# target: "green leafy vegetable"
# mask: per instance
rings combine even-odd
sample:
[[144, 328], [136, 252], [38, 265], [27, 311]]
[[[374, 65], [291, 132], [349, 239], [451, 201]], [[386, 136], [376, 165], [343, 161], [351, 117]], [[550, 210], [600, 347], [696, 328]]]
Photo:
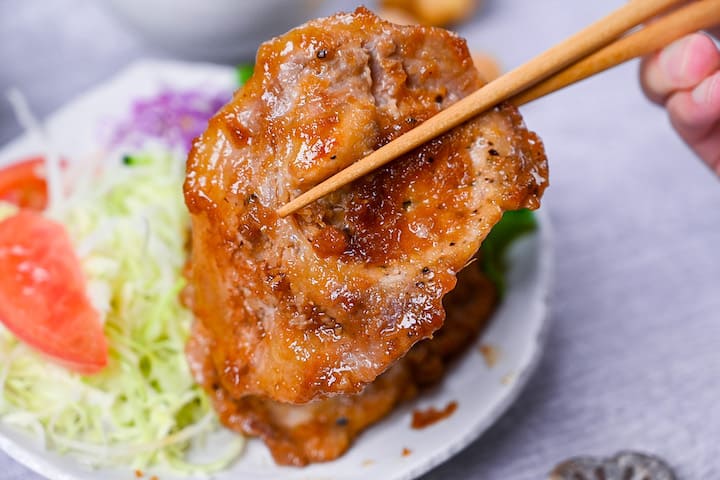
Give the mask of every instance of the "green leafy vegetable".
[[143, 155], [124, 155], [122, 158], [122, 163], [127, 166], [132, 166], [147, 165], [152, 164], [154, 160], [151, 156]]
[[525, 209], [520, 210], [505, 212], [501, 221], [496, 224], [482, 244], [481, 266], [483, 270], [498, 289], [499, 295], [503, 298], [506, 288], [505, 274], [507, 267], [505, 258], [508, 247], [518, 238], [537, 229], [537, 221], [532, 211]]
[[254, 70], [254, 64], [245, 63], [237, 65], [236, 70], [236, 78], [239, 86], [244, 85], [249, 79], [252, 75]]

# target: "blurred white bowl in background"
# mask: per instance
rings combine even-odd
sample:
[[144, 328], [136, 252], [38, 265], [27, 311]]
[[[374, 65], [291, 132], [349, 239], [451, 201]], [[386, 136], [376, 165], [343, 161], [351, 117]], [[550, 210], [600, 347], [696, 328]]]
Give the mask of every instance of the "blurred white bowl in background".
[[260, 43], [316, 16], [319, 8], [324, 0], [108, 0], [107, 4], [122, 19], [150, 41], [177, 55], [187, 59], [233, 62], [252, 60]]

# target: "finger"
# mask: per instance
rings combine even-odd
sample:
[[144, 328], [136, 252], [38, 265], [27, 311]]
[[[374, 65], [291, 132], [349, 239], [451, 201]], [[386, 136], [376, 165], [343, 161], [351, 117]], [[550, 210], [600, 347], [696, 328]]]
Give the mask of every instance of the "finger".
[[668, 99], [667, 106], [671, 121], [680, 135], [693, 149], [714, 171], [720, 175], [720, 71], [716, 71], [693, 89], [689, 91], [681, 91], [674, 94]]
[[691, 89], [709, 75], [720, 67], [720, 52], [711, 38], [707, 34], [697, 33], [685, 37], [673, 43], [660, 52], [645, 59], [641, 67], [641, 83], [646, 94], [652, 101], [663, 104], [670, 94], [679, 90]]

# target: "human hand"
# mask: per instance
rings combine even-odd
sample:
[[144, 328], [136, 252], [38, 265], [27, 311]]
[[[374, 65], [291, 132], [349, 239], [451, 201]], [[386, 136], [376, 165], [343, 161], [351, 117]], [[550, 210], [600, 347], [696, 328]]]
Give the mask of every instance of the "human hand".
[[720, 175], [720, 52], [711, 38], [705, 33], [696, 33], [680, 39], [656, 54], [644, 59], [640, 71], [641, 83], [646, 94], [651, 100], [666, 107], [674, 127], [687, 144], [711, 167], [716, 174]]

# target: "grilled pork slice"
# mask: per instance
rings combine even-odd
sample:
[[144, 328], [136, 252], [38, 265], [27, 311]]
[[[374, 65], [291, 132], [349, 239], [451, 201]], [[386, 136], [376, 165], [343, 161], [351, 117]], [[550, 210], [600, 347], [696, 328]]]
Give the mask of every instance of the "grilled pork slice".
[[443, 303], [447, 311], [447, 318], [443, 326], [432, 339], [421, 341], [412, 348], [408, 354], [357, 395], [341, 395], [300, 405], [282, 403], [260, 396], [248, 396], [233, 398], [223, 387], [211, 358], [213, 340], [199, 323], [195, 324], [192, 338], [188, 345], [188, 354], [193, 373], [207, 391], [222, 421], [227, 427], [244, 434], [262, 438], [278, 464], [300, 466], [310, 463], [333, 460], [344, 453], [361, 432], [387, 415], [399, 403], [413, 397], [424, 388], [435, 384], [441, 379], [450, 360], [472, 342], [491, 315], [497, 300], [497, 290], [481, 271], [478, 263], [473, 263], [458, 274], [458, 286], [446, 296]]
[[516, 108], [505, 104], [455, 129], [376, 172], [282, 220], [274, 210], [314, 184], [373, 151], [482, 86], [464, 41], [448, 31], [429, 27], [392, 25], [362, 8], [351, 14], [341, 14], [310, 22], [259, 47], [254, 76], [212, 120], [189, 154], [184, 194], [192, 219], [192, 249], [189, 279], [195, 316], [212, 341], [210, 360], [227, 395], [236, 400], [252, 394], [286, 403], [301, 403], [338, 394], [357, 394], [408, 352], [414, 344], [433, 335], [446, 318], [441, 299], [456, 285], [456, 275], [477, 251], [481, 242], [506, 209], [536, 208], [547, 182], [546, 159], [540, 139], [526, 129]]

